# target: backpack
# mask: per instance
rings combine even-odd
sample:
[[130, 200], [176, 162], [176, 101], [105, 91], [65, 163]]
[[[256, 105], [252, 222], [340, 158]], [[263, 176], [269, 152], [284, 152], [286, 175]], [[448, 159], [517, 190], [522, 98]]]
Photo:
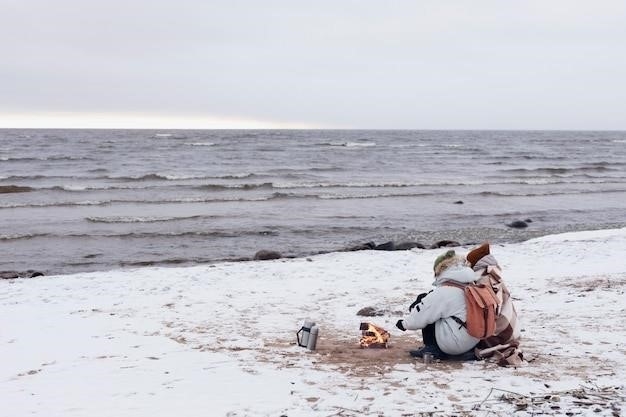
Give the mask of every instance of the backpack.
[[469, 335], [479, 339], [484, 339], [494, 335], [496, 331], [496, 320], [499, 314], [500, 308], [500, 303], [495, 293], [490, 285], [483, 283], [473, 283], [463, 284], [446, 280], [442, 285], [455, 287], [464, 290], [466, 305], [466, 321], [464, 322], [456, 316], [451, 317], [462, 326], [466, 328]]

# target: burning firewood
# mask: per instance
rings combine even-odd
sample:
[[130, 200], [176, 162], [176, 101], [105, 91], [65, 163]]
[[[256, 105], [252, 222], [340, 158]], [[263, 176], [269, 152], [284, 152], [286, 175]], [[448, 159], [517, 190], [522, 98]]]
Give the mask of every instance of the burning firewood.
[[388, 342], [390, 338], [390, 334], [384, 329], [371, 323], [363, 322], [360, 325], [360, 329], [362, 332], [362, 336], [359, 343], [361, 348], [387, 348]]

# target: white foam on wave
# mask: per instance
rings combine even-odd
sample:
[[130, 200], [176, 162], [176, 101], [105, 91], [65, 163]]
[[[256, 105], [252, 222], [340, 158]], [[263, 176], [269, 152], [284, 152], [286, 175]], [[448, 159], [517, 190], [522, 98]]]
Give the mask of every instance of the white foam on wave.
[[239, 173], [227, 174], [220, 176], [218, 176], [218, 178], [229, 179], [242, 179], [254, 176], [254, 174], [247, 172], [243, 172]]
[[408, 182], [278, 182], [272, 183], [273, 188], [402, 188], [411, 187], [434, 186], [471, 186], [488, 185], [509, 183], [514, 184], [527, 184], [531, 182], [514, 180], [510, 181], [501, 181], [495, 178], [493, 181], [485, 180], [472, 180], [456, 181], [444, 180], [438, 181], [432, 180]]
[[164, 174], [160, 174], [159, 172], [158, 176], [163, 178], [167, 180], [194, 180], [212, 178], [202, 175], [182, 175]]
[[62, 189], [68, 191], [85, 191], [91, 189], [91, 187], [87, 185], [81, 185], [74, 184], [70, 185], [65, 185], [61, 186]]
[[93, 206], [109, 204], [110, 201], [84, 200], [86, 201], [66, 202], [46, 202], [24, 203], [20, 203], [0, 204], [0, 209], [25, 208], [38, 208], [60, 206]]
[[332, 142], [328, 145], [330, 146], [345, 147], [349, 148], [370, 147], [376, 146], [376, 142]]
[[187, 142], [182, 145], [191, 146], [192, 146], [203, 147], [201, 146], [208, 147], [215, 146], [215, 143], [211, 142]]
[[94, 216], [85, 218], [87, 221], [99, 223], [145, 223], [162, 222], [191, 219], [199, 217], [197, 216], [191, 216], [181, 217], [167, 216], [163, 217], [155, 216], [115, 216], [103, 217]]
[[407, 187], [424, 185], [428, 185], [428, 183], [415, 183], [393, 182], [376, 183], [360, 182], [333, 183], [327, 182], [303, 183], [293, 182], [282, 182], [278, 183], [273, 183], [273, 188], [282, 188], [286, 189], [295, 188], [371, 188], [388, 187], [392, 188], [399, 187]]

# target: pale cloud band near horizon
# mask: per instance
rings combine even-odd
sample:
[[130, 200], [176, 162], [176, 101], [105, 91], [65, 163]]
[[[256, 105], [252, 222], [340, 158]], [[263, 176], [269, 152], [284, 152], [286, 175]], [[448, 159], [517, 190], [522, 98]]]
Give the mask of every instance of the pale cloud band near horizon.
[[151, 114], [129, 113], [122, 114], [106, 113], [42, 112], [34, 112], [30, 113], [0, 113], [0, 128], [25, 128], [42, 129], [46, 128], [55, 129], [71, 128], [84, 129], [175, 129], [317, 129], [321, 127], [310, 124], [264, 120], [258, 120], [219, 116], [196, 116], [192, 115], [180, 116], [175, 116], [164, 114]]

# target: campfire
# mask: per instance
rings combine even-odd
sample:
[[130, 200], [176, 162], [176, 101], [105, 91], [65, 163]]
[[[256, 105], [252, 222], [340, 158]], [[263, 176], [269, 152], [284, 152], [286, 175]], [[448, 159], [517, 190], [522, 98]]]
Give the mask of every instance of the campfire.
[[382, 328], [370, 323], [362, 322], [360, 325], [360, 329], [362, 332], [362, 336], [359, 343], [361, 348], [387, 348], [387, 345], [390, 338], [390, 334]]

